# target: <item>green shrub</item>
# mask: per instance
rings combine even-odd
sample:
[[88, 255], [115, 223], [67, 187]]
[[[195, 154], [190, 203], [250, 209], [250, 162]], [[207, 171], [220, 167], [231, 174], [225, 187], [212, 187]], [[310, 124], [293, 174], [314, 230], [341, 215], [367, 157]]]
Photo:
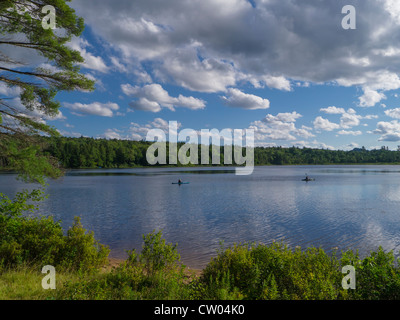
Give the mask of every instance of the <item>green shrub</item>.
[[0, 264], [4, 267], [13, 267], [25, 264], [35, 265], [39, 267], [46, 265], [52, 265], [60, 270], [63, 269], [80, 270], [85, 272], [95, 270], [106, 262], [110, 250], [97, 242], [94, 238], [93, 233], [86, 233], [80, 222], [80, 218], [75, 218], [74, 224], [68, 231], [65, 237], [60, 222], [55, 222], [52, 217], [22, 215], [28, 211], [33, 212], [38, 208], [27, 201], [40, 201], [41, 193], [36, 190], [30, 193], [26, 191], [19, 193], [13, 201], [4, 195], [0, 195]]
[[78, 283], [69, 283], [65, 286], [63, 294], [64, 298], [71, 299], [155, 299], [161, 300], [172, 299], [176, 300], [189, 299], [193, 294], [193, 287], [187, 284], [187, 278], [184, 271], [186, 267], [180, 264], [180, 259], [175, 246], [166, 243], [162, 236], [161, 232], [153, 233], [143, 236], [144, 242], [141, 254], [137, 254], [135, 250], [130, 251], [127, 259], [116, 268], [109, 273], [101, 277], [96, 276], [90, 279], [86, 279]]
[[236, 245], [221, 252], [205, 268], [202, 279], [206, 299], [220, 299], [221, 288], [226, 291], [226, 296], [232, 296], [236, 298], [253, 299], [336, 299], [342, 293], [341, 282], [342, 276], [338, 269], [338, 262], [335, 256], [328, 257], [322, 249], [310, 248], [304, 251], [298, 248], [292, 251], [285, 245], [278, 243], [274, 243], [268, 246], [264, 245]]
[[352, 251], [346, 252], [343, 256], [341, 261], [342, 265], [354, 265], [356, 272], [356, 289], [348, 292], [349, 299], [376, 300], [395, 300], [400, 299], [400, 275], [399, 264], [396, 265], [394, 255], [392, 251], [385, 253], [382, 247], [379, 247], [378, 252], [371, 252], [370, 255], [361, 260], [358, 255], [358, 251], [355, 255]]
[[62, 260], [60, 264], [65, 267], [75, 270], [80, 269], [78, 270], [91, 271], [97, 269], [106, 263], [110, 251], [109, 248], [101, 244], [96, 240], [95, 240], [93, 232], [86, 232], [82, 225], [79, 217], [75, 217], [73, 226], [67, 231], [67, 235], [64, 239], [64, 245], [62, 248]]
[[160, 231], [156, 233], [154, 232], [143, 236], [144, 243], [141, 254], [138, 258], [140, 262], [144, 264], [145, 269], [150, 275], [157, 271], [174, 267], [179, 260], [180, 262], [180, 256], [177, 251], [177, 244], [174, 245], [170, 244], [166, 244], [165, 239], [162, 238], [162, 232]]

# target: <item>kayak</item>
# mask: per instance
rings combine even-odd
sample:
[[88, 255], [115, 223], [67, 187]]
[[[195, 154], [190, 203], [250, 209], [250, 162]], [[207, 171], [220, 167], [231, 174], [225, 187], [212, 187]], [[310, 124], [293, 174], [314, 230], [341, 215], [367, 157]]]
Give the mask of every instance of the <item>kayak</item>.
[[302, 181], [315, 181], [315, 179], [314, 178], [311, 178], [307, 179], [302, 179]]
[[180, 184], [178, 185], [185, 184], [189, 184], [189, 182], [174, 182], [171, 184]]

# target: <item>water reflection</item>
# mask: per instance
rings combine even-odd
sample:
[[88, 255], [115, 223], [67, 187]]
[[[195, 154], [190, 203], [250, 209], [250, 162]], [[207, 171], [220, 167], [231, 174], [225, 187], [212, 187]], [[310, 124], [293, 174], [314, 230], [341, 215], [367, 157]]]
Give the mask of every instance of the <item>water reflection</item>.
[[169, 170], [164, 169], [155, 171], [147, 168], [141, 169], [111, 169], [105, 170], [101, 169], [83, 170], [70, 170], [66, 172], [66, 176], [147, 176], [170, 175], [176, 175], [178, 171], [180, 175], [181, 174], [230, 174], [235, 173], [235, 169], [223, 169], [219, 168], [213, 169], [193, 169], [189, 170], [184, 168], [177, 168], [174, 170], [169, 169]]
[[[367, 254], [381, 245], [385, 250], [393, 250], [397, 253], [400, 248], [400, 215], [398, 208], [400, 197], [400, 171], [397, 166], [325, 166], [317, 166], [273, 167], [256, 167], [251, 176], [236, 176], [232, 168], [166, 168], [107, 170], [73, 170], [60, 180], [51, 181], [47, 189], [50, 196], [41, 206], [41, 213], [54, 216], [66, 229], [72, 224], [74, 216], [79, 215], [85, 228], [93, 230], [97, 239], [111, 247], [113, 257], [126, 258], [126, 250], [136, 249], [140, 251], [142, 244], [142, 235], [157, 230], [162, 230], [168, 242], [177, 243], [183, 261], [191, 267], [204, 267], [216, 252], [221, 240], [228, 246], [236, 242], [262, 242], [283, 241], [293, 247], [300, 246], [304, 248], [308, 246], [322, 247], [329, 252], [335, 247], [342, 249], [360, 249], [360, 255]], [[11, 195], [27, 186], [14, 180], [15, 175], [1, 174], [0, 179], [0, 192]], [[183, 176], [191, 184], [179, 186], [170, 184]], [[301, 181], [305, 173], [317, 180], [311, 182]]]

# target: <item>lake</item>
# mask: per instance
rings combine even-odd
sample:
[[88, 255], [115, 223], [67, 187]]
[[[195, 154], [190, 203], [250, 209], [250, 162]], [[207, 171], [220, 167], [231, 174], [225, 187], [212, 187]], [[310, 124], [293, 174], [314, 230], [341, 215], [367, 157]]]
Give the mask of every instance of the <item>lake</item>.
[[[303, 248], [310, 246], [321, 247], [329, 253], [336, 246], [339, 250], [358, 249], [362, 257], [381, 246], [386, 250], [393, 250], [397, 254], [400, 249], [400, 166], [274, 166], [256, 167], [251, 176], [236, 176], [233, 168], [156, 168], [69, 170], [63, 178], [48, 183], [47, 191], [49, 198], [40, 205], [40, 212], [45, 215], [53, 215], [67, 229], [72, 225], [74, 216], [81, 216], [83, 227], [94, 232], [96, 239], [111, 248], [110, 258], [127, 258], [126, 250], [141, 249], [142, 235], [161, 229], [168, 243], [178, 243], [178, 250], [184, 263], [192, 268], [203, 268], [216, 253], [222, 240], [226, 246], [241, 242], [259, 242], [268, 244], [274, 241], [283, 241], [292, 247], [299, 246]], [[15, 174], [0, 174], [0, 191], [10, 196], [23, 189], [31, 186], [15, 180]], [[306, 173], [317, 180], [308, 182], [301, 181]], [[173, 185], [179, 178], [189, 183], [184, 185]]]

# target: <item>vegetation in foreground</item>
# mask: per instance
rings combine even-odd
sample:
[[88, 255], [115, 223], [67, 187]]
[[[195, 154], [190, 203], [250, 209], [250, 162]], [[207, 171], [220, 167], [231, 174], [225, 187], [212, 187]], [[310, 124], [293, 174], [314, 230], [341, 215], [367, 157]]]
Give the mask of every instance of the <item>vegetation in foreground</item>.
[[[50, 218], [36, 215], [27, 216], [26, 211], [36, 211], [33, 203], [42, 197], [36, 189], [33, 193], [25, 192], [18, 194], [13, 201], [2, 195], [0, 200], [0, 299], [66, 299], [70, 300], [97, 299], [117, 300], [122, 299], [196, 300], [213, 299], [225, 300], [234, 299], [282, 299], [297, 300], [316, 299], [320, 300], [377, 299], [400, 299], [400, 270], [392, 252], [385, 253], [382, 248], [362, 259], [352, 251], [342, 252], [340, 259], [335, 254], [329, 255], [319, 248], [291, 249], [282, 243], [274, 243], [270, 245], [256, 244], [238, 244], [228, 248], [221, 248], [199, 276], [190, 273], [187, 267], [182, 264], [177, 249], [177, 245], [167, 244], [160, 231], [143, 236], [143, 247], [140, 253], [132, 250], [125, 261], [109, 271], [102, 268], [108, 261], [109, 249], [96, 241], [93, 234], [85, 230], [77, 217], [73, 226], [64, 234], [59, 223]], [[46, 290], [42, 288], [42, 280], [44, 276], [41, 272], [43, 265], [53, 265], [56, 270], [56, 290]], [[344, 265], [353, 265], [356, 271], [356, 290], [342, 288], [342, 280], [344, 276], [341, 271]]]

